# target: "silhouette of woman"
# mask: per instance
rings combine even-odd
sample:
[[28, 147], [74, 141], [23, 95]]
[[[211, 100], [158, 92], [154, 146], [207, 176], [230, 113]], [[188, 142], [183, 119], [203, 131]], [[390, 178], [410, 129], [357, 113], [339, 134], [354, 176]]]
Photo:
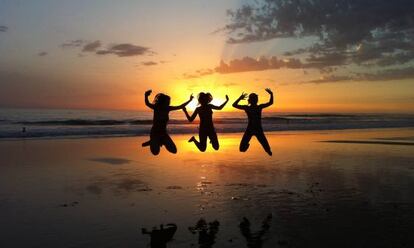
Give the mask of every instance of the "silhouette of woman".
[[177, 149], [173, 141], [167, 132], [167, 126], [169, 119], [169, 112], [172, 111], [182, 109], [193, 99], [193, 96], [191, 95], [188, 101], [178, 106], [170, 106], [170, 96], [160, 93], [156, 95], [154, 99], [154, 103], [150, 103], [148, 98], [152, 91], [153, 90], [149, 90], [145, 92], [145, 105], [154, 110], [153, 121], [153, 125], [151, 129], [150, 137], [149, 141], [143, 143], [142, 146], [150, 146], [151, 154], [158, 155], [163, 144], [167, 150], [172, 153], [176, 153]]
[[249, 105], [239, 105], [239, 102], [247, 97], [247, 94], [243, 93], [232, 105], [234, 108], [240, 109], [245, 111], [248, 117], [248, 125], [244, 134], [241, 141], [239, 148], [241, 152], [245, 152], [249, 147], [249, 143], [252, 137], [253, 136], [257, 136], [256, 137], [263, 147], [266, 152], [271, 156], [272, 154], [271, 149], [267, 140], [264, 134], [261, 122], [261, 114], [263, 109], [272, 105], [273, 103], [273, 92], [268, 88], [265, 90], [270, 94], [270, 98], [268, 103], [258, 105], [258, 95], [254, 93], [251, 93], [248, 98]]
[[194, 142], [200, 151], [205, 152], [207, 145], [207, 138], [209, 138], [212, 145], [215, 150], [219, 150], [219, 144], [216, 132], [213, 124], [213, 120], [212, 116], [213, 112], [212, 110], [221, 110], [225, 106], [229, 99], [226, 94], [226, 101], [222, 104], [219, 107], [209, 103], [214, 99], [210, 93], [205, 93], [201, 92], [198, 96], [198, 101], [200, 106], [196, 108], [192, 115], [190, 116], [185, 108], [183, 108], [185, 114], [190, 122], [192, 122], [198, 114], [200, 119], [199, 130], [199, 140], [198, 142], [194, 136], [190, 138], [189, 142]]

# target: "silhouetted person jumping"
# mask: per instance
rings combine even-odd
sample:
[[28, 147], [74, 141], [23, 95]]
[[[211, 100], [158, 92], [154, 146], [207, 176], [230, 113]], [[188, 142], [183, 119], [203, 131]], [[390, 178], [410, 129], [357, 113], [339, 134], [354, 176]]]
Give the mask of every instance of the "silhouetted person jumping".
[[198, 113], [200, 119], [199, 130], [199, 140], [198, 142], [194, 136], [190, 138], [189, 142], [194, 142], [200, 151], [205, 152], [207, 145], [207, 137], [209, 138], [212, 145], [215, 150], [219, 150], [219, 144], [216, 132], [213, 124], [213, 120], [212, 116], [213, 112], [212, 110], [221, 110], [225, 106], [229, 99], [226, 94], [226, 101], [222, 104], [219, 107], [209, 103], [214, 99], [210, 93], [205, 93], [201, 92], [198, 96], [198, 101], [200, 106], [196, 108], [191, 117], [186, 110], [186, 108], [183, 108], [184, 112], [190, 122], [191, 122], [195, 119]]
[[160, 151], [160, 148], [163, 144], [167, 150], [172, 153], [177, 153], [177, 148], [173, 141], [167, 132], [167, 126], [169, 119], [169, 112], [175, 110], [184, 109], [187, 104], [193, 99], [193, 96], [191, 95], [188, 101], [178, 106], [170, 106], [170, 96], [160, 93], [155, 96], [153, 104], [152, 102], [151, 104], [148, 98], [153, 91], [149, 90], [145, 92], [145, 105], [154, 110], [153, 121], [153, 125], [151, 129], [150, 137], [149, 141], [143, 143], [142, 146], [150, 146], [151, 153], [155, 155], [158, 155]]
[[263, 147], [266, 152], [271, 156], [272, 152], [268, 142], [264, 134], [261, 122], [261, 118], [262, 110], [267, 107], [271, 106], [273, 103], [273, 92], [268, 88], [265, 90], [270, 94], [270, 98], [268, 103], [258, 105], [258, 95], [254, 93], [251, 93], [248, 98], [249, 105], [239, 105], [239, 102], [247, 97], [247, 94], [243, 93], [232, 105], [234, 108], [240, 109], [245, 111], [248, 117], [248, 125], [246, 130], [242, 138], [239, 148], [241, 152], [245, 152], [249, 147], [249, 143], [252, 137], [253, 136], [257, 136], [256, 137]]

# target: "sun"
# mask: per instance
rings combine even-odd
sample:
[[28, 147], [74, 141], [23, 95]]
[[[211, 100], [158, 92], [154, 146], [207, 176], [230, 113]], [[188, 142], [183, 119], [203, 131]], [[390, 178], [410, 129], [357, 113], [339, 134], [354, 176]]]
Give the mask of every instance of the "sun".
[[232, 87], [227, 87], [221, 83], [220, 79], [211, 76], [209, 77], [201, 78], [191, 82], [187, 82], [177, 81], [176, 86], [171, 93], [175, 103], [179, 103], [187, 100], [191, 94], [195, 97], [186, 107], [188, 110], [193, 111], [198, 107], [198, 103], [197, 99], [199, 92], [208, 92], [212, 94], [213, 98], [211, 104], [218, 106], [222, 104], [226, 99], [225, 95], [228, 95], [230, 99], [226, 106], [224, 107], [223, 111], [232, 111], [235, 109], [231, 108], [231, 102], [236, 99], [242, 91], [236, 86]]

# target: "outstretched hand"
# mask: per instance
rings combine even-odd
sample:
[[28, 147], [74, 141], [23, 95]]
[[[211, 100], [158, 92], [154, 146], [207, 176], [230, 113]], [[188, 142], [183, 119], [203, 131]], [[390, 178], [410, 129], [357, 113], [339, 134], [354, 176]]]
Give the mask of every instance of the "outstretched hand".
[[189, 98], [190, 102], [194, 97], [192, 93], [190, 96], [190, 100]]
[[266, 88], [265, 90], [267, 90], [265, 91], [272, 95], [273, 93], [270, 88]]
[[248, 98], [247, 97], [247, 93], [245, 93], [243, 92], [239, 98], [240, 100]]
[[229, 99], [228, 95], [225, 96], [227, 102]]
[[152, 90], [149, 90], [145, 92], [145, 96], [149, 96], [152, 92]]

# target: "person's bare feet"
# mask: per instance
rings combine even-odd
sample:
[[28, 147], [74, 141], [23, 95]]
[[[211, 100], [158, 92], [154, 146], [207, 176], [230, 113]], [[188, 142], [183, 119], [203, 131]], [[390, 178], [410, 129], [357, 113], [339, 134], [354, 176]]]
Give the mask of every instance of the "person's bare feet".
[[194, 142], [195, 141], [195, 137], [193, 136], [187, 141], [190, 142]]

